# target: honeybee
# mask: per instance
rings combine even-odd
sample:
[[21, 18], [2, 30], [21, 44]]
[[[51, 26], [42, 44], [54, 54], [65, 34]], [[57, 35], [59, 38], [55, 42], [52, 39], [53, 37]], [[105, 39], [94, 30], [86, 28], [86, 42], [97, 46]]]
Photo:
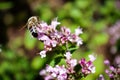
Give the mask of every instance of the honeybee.
[[39, 20], [37, 16], [33, 16], [29, 18], [27, 24], [28, 29], [32, 35], [32, 36], [36, 38], [37, 36], [38, 38], [38, 34], [36, 28], [39, 22]]
[[27, 26], [28, 29], [33, 37], [36, 37], [34, 38], [38, 37], [38, 34], [36, 28], [39, 22], [39, 18], [37, 16], [33, 16], [29, 18], [26, 24], [23, 28]]

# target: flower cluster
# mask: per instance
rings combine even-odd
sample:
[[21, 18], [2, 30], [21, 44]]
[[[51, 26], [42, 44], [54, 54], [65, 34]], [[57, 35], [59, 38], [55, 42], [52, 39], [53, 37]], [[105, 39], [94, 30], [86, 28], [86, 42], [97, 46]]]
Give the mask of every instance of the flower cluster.
[[[80, 77], [81, 74], [78, 73], [82, 72], [82, 75], [89, 75], [87, 74], [94, 73], [95, 72], [95, 68], [92, 62], [94, 61], [90, 61], [86, 62], [85, 59], [81, 59], [79, 62], [79, 64], [76, 59], [72, 59], [71, 56], [72, 56], [70, 52], [66, 52], [65, 56], [64, 54], [65, 57], [66, 65], [62, 65], [62, 66], [57, 65], [54, 67], [47, 65], [46, 69], [44, 69], [40, 71], [40, 75], [44, 76], [44, 79], [47, 80], [53, 79], [54, 80], [54, 79], [61, 80], [71, 80], [71, 78], [74, 79], [76, 79], [77, 76], [75, 76], [79, 74]], [[77, 65], [81, 66], [83, 68], [78, 70], [80, 71], [76, 71], [75, 68]]]
[[57, 22], [57, 18], [55, 18], [51, 23], [49, 26], [48, 24], [44, 22], [40, 22], [37, 26], [36, 28], [37, 30], [38, 35], [37, 39], [43, 42], [44, 44], [44, 50], [41, 51], [40, 54], [42, 58], [45, 57], [46, 57], [46, 53], [47, 51], [51, 51], [52, 49], [58, 45], [62, 45], [69, 42], [74, 43], [76, 43], [77, 47], [78, 46], [82, 44], [82, 41], [80, 37], [79, 38], [79, 34], [83, 33], [81, 32], [83, 31], [79, 28], [78, 27], [75, 31], [75, 33], [71, 33], [70, 29], [65, 27], [60, 27], [60, 30], [57, 30], [56, 28], [58, 24], [59, 26], [60, 22]]
[[69, 74], [74, 73], [75, 73], [74, 68], [77, 64], [77, 60], [76, 59], [72, 59], [71, 56], [73, 55], [69, 52], [65, 52], [67, 53], [64, 55], [66, 57], [66, 61], [65, 59], [67, 65], [66, 66], [67, 70]]
[[116, 79], [114, 80], [118, 79], [116, 80], [120, 79], [120, 67], [119, 66], [115, 67], [116, 66], [111, 66], [109, 61], [107, 60], [104, 61], [104, 62], [108, 67], [109, 68], [105, 70], [105, 71], [111, 79]]
[[70, 52], [66, 52], [66, 54], [64, 54], [64, 55], [66, 59], [66, 63], [67, 65], [66, 66], [64, 65], [61, 66], [57, 65], [54, 67], [47, 65], [46, 69], [40, 71], [40, 75], [44, 76], [44, 79], [47, 80], [53, 79], [62, 80], [68, 80], [67, 77], [68, 79], [68, 74], [74, 73], [74, 71], [75, 73], [74, 68], [77, 63], [77, 60], [75, 59], [71, 59], [71, 55], [72, 56]]
[[82, 58], [79, 62], [80, 66], [81, 64], [82, 69], [82, 73], [85, 75], [87, 75], [91, 73], [95, 73], [95, 66], [93, 64], [94, 59], [95, 61], [95, 57], [93, 55], [89, 55], [90, 60], [88, 62], [84, 59], [86, 58]]
[[44, 76], [44, 80], [51, 80], [55, 79], [60, 80], [67, 80], [67, 71], [64, 65], [62, 66], [57, 65], [54, 67], [47, 65], [46, 69], [41, 71], [40, 70], [40, 75]]
[[[46, 53], [49, 51], [54, 52], [58, 51], [58, 56], [60, 53], [60, 57], [55, 57], [55, 64], [52, 66], [48, 64], [47, 64], [46, 68], [40, 71], [40, 75], [44, 77], [44, 80], [74, 80], [81, 79], [81, 78], [86, 76], [91, 73], [95, 73], [95, 66], [93, 65], [93, 61], [97, 58], [93, 57], [95, 56], [89, 55], [90, 60], [88, 61], [85, 60], [85, 58], [80, 59], [82, 60], [77, 61], [77, 59], [72, 59], [72, 52], [76, 50], [82, 44], [82, 40], [79, 36], [81, 33], [82, 35], [82, 29], [78, 28], [74, 30], [76, 31], [73, 33], [71, 33], [70, 29], [63, 26], [57, 28], [57, 26], [61, 23], [57, 21], [57, 18], [53, 19], [55, 20], [52, 20], [50, 25], [49, 25], [45, 22], [39, 22], [35, 24], [36, 28], [35, 26], [37, 36], [36, 38], [41, 41], [44, 45], [44, 49], [39, 53], [41, 55], [41, 59], [42, 58], [46, 57]], [[60, 60], [57, 61], [57, 59], [63, 59], [65, 62], [65, 64], [59, 65]]]

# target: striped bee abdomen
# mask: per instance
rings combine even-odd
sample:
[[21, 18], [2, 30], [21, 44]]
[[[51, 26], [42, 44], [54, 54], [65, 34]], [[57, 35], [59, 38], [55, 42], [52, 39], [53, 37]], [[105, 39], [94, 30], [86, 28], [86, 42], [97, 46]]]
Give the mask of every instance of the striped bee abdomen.
[[38, 37], [38, 33], [37, 32], [36, 27], [31, 26], [31, 27], [28, 28], [33, 37], [37, 38]]

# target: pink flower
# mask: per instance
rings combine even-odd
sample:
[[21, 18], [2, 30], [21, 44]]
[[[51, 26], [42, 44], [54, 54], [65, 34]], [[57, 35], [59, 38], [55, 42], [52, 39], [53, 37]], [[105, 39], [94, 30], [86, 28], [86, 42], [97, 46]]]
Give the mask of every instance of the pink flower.
[[103, 75], [101, 74], [100, 74], [98, 79], [96, 80], [105, 80]]
[[48, 36], [42, 33], [39, 33], [38, 36], [38, 40], [44, 41], [49, 40], [50, 40]]
[[44, 80], [53, 80], [54, 78], [50, 75], [46, 75], [48, 76], [45, 76]]
[[96, 59], [94, 55], [89, 55], [90, 61], [92, 61], [92, 62]]
[[41, 55], [41, 59], [42, 58], [46, 57], [46, 51], [44, 50], [39, 53]]
[[78, 28], [76, 29], [75, 30], [75, 34], [78, 35], [83, 33], [82, 30], [83, 29]]
[[65, 52], [67, 53], [63, 55], [66, 57], [67, 68], [67, 72], [70, 73], [74, 73], [74, 71], [75, 73], [74, 68], [77, 64], [77, 60], [75, 59], [71, 59], [72, 54], [69, 52]]
[[46, 24], [43, 20], [40, 24], [40, 27], [45, 28], [43, 27], [48, 26], [47, 23]]
[[[52, 66], [47, 65], [46, 69], [44, 70], [44, 72], [43, 72], [43, 70], [40, 72], [41, 74], [39, 74], [44, 76], [44, 79], [57, 79], [57, 80], [67, 80], [67, 71], [63, 64], [63, 66], [56, 65], [55, 67], [52, 67]], [[46, 73], [46, 74], [43, 74]], [[45, 71], [46, 71], [46, 72]]]
[[47, 51], [51, 51], [52, 49], [51, 45], [44, 45], [44, 49]]
[[68, 40], [73, 43], [77, 43], [77, 46], [80, 46], [82, 44], [82, 40], [83, 39], [79, 38], [80, 37], [74, 34], [70, 34], [72, 35], [68, 36]]
[[81, 64], [82, 69], [82, 73], [86, 75], [90, 74], [91, 73], [95, 73], [95, 68], [92, 62], [90, 61], [87, 62], [83, 57], [79, 62], [80, 66]]
[[67, 60], [71, 59], [72, 54], [69, 52], [65, 52], [67, 53], [63, 55], [65, 56]]
[[72, 33], [71, 32], [69, 28], [61, 27], [61, 31], [63, 34], [64, 35], [67, 37], [68, 36]]
[[112, 79], [114, 78], [115, 80], [116, 78], [120, 79], [120, 78], [117, 77], [119, 77], [120, 73], [120, 68], [117, 66], [111, 66], [109, 60], [105, 60], [104, 62], [107, 66], [109, 68], [105, 70], [106, 74]]
[[57, 18], [56, 18], [54, 19], [53, 19], [50, 26], [52, 26], [53, 30], [56, 30], [56, 26], [60, 24], [60, 22], [57, 22]]
[[116, 69], [112, 66], [111, 66], [108, 68], [112, 71], [114, 71]]
[[77, 38], [76, 40], [77, 44], [77, 46], [80, 46], [82, 43], [82, 39], [81, 38]]
[[110, 71], [107, 69], [104, 71], [108, 74]]
[[59, 43], [55, 40], [51, 40], [51, 43], [52, 47], [57, 47], [55, 46]]
[[66, 43], [68, 40], [66, 36], [62, 36], [60, 41], [61, 41], [62, 44]]
[[106, 60], [105, 59], [104, 64], [109, 65], [110, 65], [110, 64], [109, 60]]
[[77, 60], [76, 59], [72, 59], [68, 62], [72, 68], [76, 66], [77, 64]]
[[75, 59], [69, 59], [71, 60], [66, 60], [68, 73], [75, 73], [74, 68], [77, 64], [77, 60]]
[[44, 69], [40, 71], [39, 74], [42, 75], [46, 75], [46, 69], [45, 71]]

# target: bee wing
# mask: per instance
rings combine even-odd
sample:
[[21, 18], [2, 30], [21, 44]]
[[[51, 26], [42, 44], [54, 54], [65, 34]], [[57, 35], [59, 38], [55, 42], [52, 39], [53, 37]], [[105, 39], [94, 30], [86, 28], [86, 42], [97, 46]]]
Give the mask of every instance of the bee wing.
[[20, 27], [19, 31], [23, 30], [26, 26], [27, 28], [27, 24], [26, 24], [21, 28]]

